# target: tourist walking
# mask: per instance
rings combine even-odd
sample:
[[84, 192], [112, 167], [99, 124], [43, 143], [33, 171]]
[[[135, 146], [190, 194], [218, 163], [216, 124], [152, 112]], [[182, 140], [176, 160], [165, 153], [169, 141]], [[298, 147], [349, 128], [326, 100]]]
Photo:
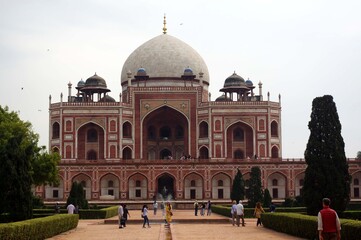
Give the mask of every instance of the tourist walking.
[[200, 205], [201, 209], [200, 208], [201, 216], [204, 216], [205, 212], [205, 205], [203, 201]]
[[263, 208], [262, 207], [260, 202], [257, 202], [256, 205], [254, 212], [254, 215], [257, 219], [257, 224], [256, 226], [260, 225], [261, 227], [262, 225], [261, 218], [261, 214], [265, 212]]
[[60, 213], [60, 209], [59, 202], [56, 202], [55, 209], [55, 213]]
[[212, 212], [211, 207], [211, 202], [212, 201], [208, 200], [206, 208], [207, 210], [207, 216], [210, 216]]
[[240, 219], [242, 219], [242, 224], [243, 228], [245, 226], [244, 219], [244, 208], [242, 204], [242, 202], [240, 199], [239, 202], [237, 205], [237, 225], [239, 228], [240, 224]]
[[198, 214], [198, 208], [199, 206], [197, 200], [194, 202], [194, 204], [195, 216], [199, 215]]
[[122, 219], [123, 221], [124, 210], [122, 204], [120, 204], [120, 206], [118, 208], [118, 214], [119, 224], [119, 228], [123, 228], [123, 224]]
[[148, 216], [148, 207], [147, 205], [143, 205], [142, 212], [143, 224], [143, 228], [145, 228], [146, 223], [148, 226], [148, 228], [150, 228]]
[[158, 204], [156, 201], [156, 199], [153, 204], [153, 208], [154, 214], [155, 216], [157, 214]]
[[318, 223], [319, 239], [322, 240], [340, 240], [341, 238], [341, 233], [340, 235], [341, 228], [340, 221], [337, 214], [335, 210], [334, 210], [329, 207], [331, 202], [329, 198], [324, 198], [322, 201], [323, 209], [319, 211], [318, 216]]
[[237, 205], [235, 200], [233, 200], [231, 208], [231, 215], [232, 221], [232, 225], [235, 226], [235, 222], [237, 217]]
[[276, 208], [276, 207], [272, 201], [271, 204], [269, 208], [270, 208], [270, 212], [275, 212]]
[[124, 211], [123, 215], [122, 224], [123, 222], [123, 227], [126, 227], [126, 223], [129, 215], [130, 218], [130, 214], [125, 204], [123, 206], [123, 213]]
[[165, 209], [164, 202], [161, 202], [160, 207], [162, 212], [162, 216], [164, 219], [165, 215]]
[[165, 210], [166, 208], [166, 218], [165, 216], [166, 224], [170, 225], [169, 224], [171, 223], [173, 214], [172, 210], [172, 206], [171, 206], [170, 202], [167, 202], [166, 206]]

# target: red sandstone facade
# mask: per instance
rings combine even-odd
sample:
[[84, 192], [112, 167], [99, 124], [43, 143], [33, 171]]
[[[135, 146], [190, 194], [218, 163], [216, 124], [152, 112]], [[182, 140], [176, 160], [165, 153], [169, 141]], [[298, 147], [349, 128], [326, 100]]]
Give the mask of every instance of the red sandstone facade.
[[[303, 159], [282, 159], [281, 118], [281, 98], [276, 102], [270, 100], [269, 93], [265, 101], [262, 94], [262, 83], [259, 83], [258, 95], [254, 93], [255, 86], [250, 80], [246, 81], [235, 73], [225, 80], [224, 87], [220, 90], [225, 94], [212, 101], [208, 92], [209, 81], [206, 77], [207, 72], [196, 65], [192, 67], [188, 58], [189, 67], [181, 66], [185, 70], [178, 73], [165, 64], [172, 62], [171, 53], [166, 56], [167, 63], [160, 56], [155, 67], [149, 60], [149, 70], [162, 65], [169, 76], [154, 72], [149, 73], [145, 59], [150, 55], [141, 45], [137, 59], [132, 59], [132, 54], [123, 67], [122, 80], [122, 93], [117, 102], [109, 96], [105, 80], [96, 75], [78, 83], [76, 96], [72, 96], [70, 82], [67, 101], [63, 101], [63, 96], [58, 103], [49, 102], [49, 147], [61, 154], [60, 174], [61, 182], [58, 187], [50, 186], [40, 187], [35, 191], [47, 200], [64, 200], [68, 197], [72, 182], [77, 181], [83, 184], [87, 200], [148, 200], [165, 191], [177, 200], [206, 199], [230, 199], [232, 181], [239, 168], [245, 180], [249, 179], [251, 167], [258, 166], [261, 170], [263, 187], [268, 189], [274, 199], [299, 196], [301, 192], [306, 165]], [[349, 166], [353, 179], [351, 190], [351, 198], [360, 198], [361, 161], [349, 160]], [[162, 45], [162, 49], [178, 41], [164, 35], [154, 38], [153, 46]], [[144, 64], [137, 69], [131, 69], [131, 64], [139, 58], [143, 58]], [[187, 56], [192, 55], [191, 49]], [[175, 45], [170, 47], [177, 50]], [[196, 61], [200, 59], [190, 59]]]

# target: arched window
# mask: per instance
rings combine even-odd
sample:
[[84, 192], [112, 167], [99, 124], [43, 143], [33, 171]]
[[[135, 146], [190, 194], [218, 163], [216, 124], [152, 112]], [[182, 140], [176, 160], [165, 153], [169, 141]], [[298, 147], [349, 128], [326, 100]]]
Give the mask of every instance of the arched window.
[[202, 159], [208, 159], [209, 157], [209, 153], [207, 148], [203, 146], [203, 147], [200, 148], [199, 154], [199, 158]]
[[110, 188], [114, 187], [114, 182], [111, 180], [109, 180], [108, 183], [108, 187]]
[[123, 138], [130, 138], [132, 137], [132, 133], [131, 124], [129, 122], [125, 122], [123, 125]]
[[191, 187], [195, 187], [196, 185], [196, 181], [195, 180], [191, 180], [190, 185]]
[[96, 130], [97, 129], [90, 128], [92, 129], [88, 129], [87, 134], [87, 142], [97, 142], [98, 138], [98, 134]]
[[60, 126], [58, 122], [56, 122], [53, 124], [52, 131], [52, 139], [58, 139], [60, 135]]
[[278, 123], [276, 121], [272, 121], [271, 126], [271, 137], [278, 137]]
[[259, 122], [259, 129], [260, 131], [264, 131], [265, 129], [265, 123], [264, 119], [260, 119]]
[[278, 158], [279, 157], [278, 153], [278, 149], [275, 145], [273, 148], [272, 146], [271, 154], [271, 158]]
[[218, 180], [218, 186], [221, 187], [224, 185], [223, 180]]
[[132, 152], [130, 148], [127, 147], [123, 149], [123, 159], [125, 160], [132, 159]]
[[208, 124], [204, 121], [203, 120], [200, 124], [199, 129], [199, 138], [207, 138], [208, 136]]
[[234, 159], [244, 159], [244, 155], [243, 151], [238, 149], [238, 151], [237, 149], [234, 153]]
[[116, 130], [116, 121], [115, 120], [111, 120], [110, 123], [110, 130], [111, 132], [115, 132]]
[[140, 180], [136, 180], [136, 187], [141, 187], [141, 181]]
[[66, 131], [69, 132], [72, 130], [72, 122], [69, 120], [67, 120], [66, 123]]
[[59, 153], [59, 148], [57, 147], [53, 147], [52, 150], [53, 153]]
[[87, 154], [87, 160], [96, 160], [97, 159], [97, 155], [96, 151], [92, 150], [89, 150]]
[[277, 179], [273, 179], [272, 182], [272, 186], [278, 186], [278, 180]]
[[233, 140], [236, 141], [244, 141], [244, 134], [243, 129], [239, 128], [235, 128], [237, 129], [234, 129], [233, 134]]
[[220, 120], [216, 120], [215, 123], [215, 129], [216, 131], [220, 131], [221, 129], [221, 121]]

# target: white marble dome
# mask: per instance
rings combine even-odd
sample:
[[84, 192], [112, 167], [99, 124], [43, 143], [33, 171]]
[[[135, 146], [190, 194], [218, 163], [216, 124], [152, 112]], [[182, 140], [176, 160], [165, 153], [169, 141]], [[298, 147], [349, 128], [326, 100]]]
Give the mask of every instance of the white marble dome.
[[139, 68], [144, 68], [149, 78], [159, 77], [162, 78], [179, 78], [183, 75], [186, 68], [192, 69], [194, 74], [198, 80], [199, 78], [199, 73], [203, 71], [203, 82], [209, 83], [209, 75], [207, 66], [202, 58], [191, 46], [176, 38], [167, 34], [162, 34], [146, 42], [139, 47], [132, 53], [130, 55], [124, 63], [121, 75], [121, 82], [123, 83], [128, 81], [127, 76], [127, 72], [131, 71], [133, 79]]

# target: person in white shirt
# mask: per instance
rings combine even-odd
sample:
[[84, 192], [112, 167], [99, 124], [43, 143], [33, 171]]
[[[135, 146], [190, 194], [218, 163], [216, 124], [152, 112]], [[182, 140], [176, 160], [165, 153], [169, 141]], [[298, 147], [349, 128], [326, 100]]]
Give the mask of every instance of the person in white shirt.
[[154, 215], [158, 214], [157, 213], [158, 204], [155, 200], [153, 204]]
[[75, 206], [74, 205], [70, 203], [67, 207], [68, 214], [74, 214]]
[[237, 205], [235, 200], [233, 200], [232, 204], [231, 211], [232, 225], [235, 226], [235, 222], [237, 215]]
[[242, 204], [242, 202], [240, 199], [239, 202], [237, 205], [237, 225], [239, 228], [240, 224], [240, 219], [242, 219], [242, 224], [243, 228], [245, 226], [244, 219], [244, 208]]
[[122, 204], [121, 204], [118, 209], [119, 226], [119, 228], [123, 228], [122, 221], [123, 216], [124, 212], [124, 210]]

